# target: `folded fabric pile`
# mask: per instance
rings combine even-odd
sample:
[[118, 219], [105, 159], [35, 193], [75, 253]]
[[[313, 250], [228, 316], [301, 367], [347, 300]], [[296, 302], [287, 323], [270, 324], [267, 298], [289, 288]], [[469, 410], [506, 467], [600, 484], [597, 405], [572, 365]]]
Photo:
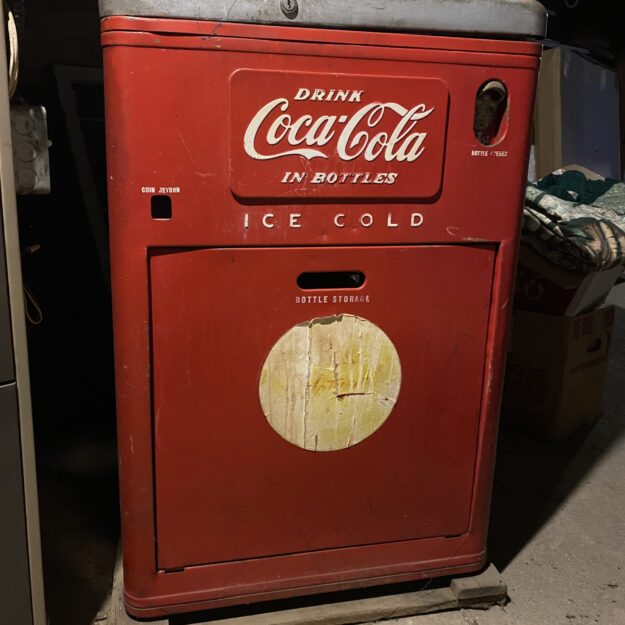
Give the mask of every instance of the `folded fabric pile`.
[[564, 269], [581, 273], [588, 273], [610, 269], [625, 262], [625, 183], [615, 180], [590, 180], [580, 171], [565, 171], [555, 173], [527, 186], [523, 224], [523, 241], [532, 247], [550, 262]]

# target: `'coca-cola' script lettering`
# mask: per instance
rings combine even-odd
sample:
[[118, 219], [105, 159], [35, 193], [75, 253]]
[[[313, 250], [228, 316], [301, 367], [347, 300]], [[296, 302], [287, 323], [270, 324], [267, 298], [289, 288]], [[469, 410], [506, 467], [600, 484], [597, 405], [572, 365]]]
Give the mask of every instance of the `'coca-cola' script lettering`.
[[380, 157], [387, 162], [415, 162], [424, 152], [428, 133], [419, 131], [418, 124], [436, 110], [420, 103], [409, 109], [395, 102], [376, 102], [364, 105], [352, 115], [323, 115], [316, 118], [308, 114], [294, 118], [289, 112], [290, 101], [286, 98], [278, 98], [269, 102], [258, 111], [249, 124], [244, 135], [244, 151], [253, 159], [265, 161], [288, 156], [299, 156], [309, 160], [317, 158], [330, 159], [330, 144], [336, 140], [336, 152], [342, 161], [351, 161], [360, 157], [371, 163]]

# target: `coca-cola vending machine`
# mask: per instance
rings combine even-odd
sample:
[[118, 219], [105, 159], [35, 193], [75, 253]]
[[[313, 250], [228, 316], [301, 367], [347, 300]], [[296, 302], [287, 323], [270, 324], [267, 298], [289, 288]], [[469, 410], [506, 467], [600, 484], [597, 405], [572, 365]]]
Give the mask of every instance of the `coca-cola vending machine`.
[[102, 0], [111, 240], [126, 608], [134, 615], [148, 616], [476, 571], [484, 564], [499, 404], [529, 142], [531, 114], [545, 13], [534, 0], [424, 0], [354, 1], [334, 3], [305, 0], [172, 1]]

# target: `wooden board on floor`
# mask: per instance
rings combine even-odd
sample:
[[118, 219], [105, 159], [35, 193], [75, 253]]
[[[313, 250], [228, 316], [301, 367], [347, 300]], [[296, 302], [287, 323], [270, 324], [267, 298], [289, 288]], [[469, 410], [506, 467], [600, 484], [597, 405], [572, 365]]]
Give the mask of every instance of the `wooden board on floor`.
[[[484, 608], [504, 603], [507, 599], [507, 587], [495, 566], [491, 565], [479, 574], [452, 579], [448, 587], [429, 589], [302, 607], [208, 621], [203, 620], [191, 621], [196, 625], [353, 625], [470, 607]], [[98, 612], [98, 620], [92, 625], [136, 625], [140, 622], [129, 616], [123, 607], [123, 578], [121, 558], [118, 558], [111, 595], [105, 606]], [[151, 621], [149, 625], [171, 625], [170, 619]]]

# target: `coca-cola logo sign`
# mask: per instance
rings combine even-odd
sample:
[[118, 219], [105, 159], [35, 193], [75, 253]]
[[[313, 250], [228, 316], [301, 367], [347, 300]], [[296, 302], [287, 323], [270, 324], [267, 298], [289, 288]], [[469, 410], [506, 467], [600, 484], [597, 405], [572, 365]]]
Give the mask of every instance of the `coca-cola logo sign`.
[[[351, 116], [345, 115], [322, 115], [316, 118], [309, 114], [294, 118], [289, 111], [290, 101], [286, 98], [276, 98], [261, 108], [249, 124], [244, 137], [244, 143], [247, 154], [256, 160], [267, 160], [288, 156], [301, 156], [309, 160], [317, 158], [329, 158], [332, 143], [336, 142], [335, 148], [340, 160], [349, 161], [362, 157], [369, 163], [381, 157], [386, 161], [413, 162], [421, 156], [425, 149], [424, 143], [428, 132], [414, 132], [418, 122], [428, 117], [435, 110], [422, 103], [409, 109], [395, 102], [365, 104]], [[256, 147], [257, 134], [263, 125], [268, 125], [264, 143], [273, 146], [289, 145], [290, 149], [269, 154], [262, 154]], [[389, 115], [395, 115], [396, 127], [390, 132], [376, 130]], [[295, 101], [304, 99], [309, 90], [301, 87], [295, 96]]]
[[448, 101], [447, 87], [438, 79], [423, 79], [325, 75], [240, 70], [231, 77], [231, 172], [233, 192], [244, 197], [380, 197], [426, 197], [434, 195], [440, 187], [442, 172]]

